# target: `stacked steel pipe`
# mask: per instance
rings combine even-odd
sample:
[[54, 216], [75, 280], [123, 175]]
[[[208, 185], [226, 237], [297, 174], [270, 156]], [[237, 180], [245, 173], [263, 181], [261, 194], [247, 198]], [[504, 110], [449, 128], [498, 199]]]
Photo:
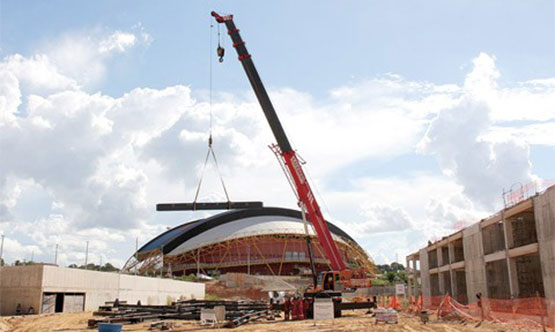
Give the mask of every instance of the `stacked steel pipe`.
[[213, 308], [217, 306], [225, 306], [226, 315], [223, 324], [226, 327], [236, 327], [244, 324], [248, 322], [264, 318], [273, 320], [275, 315], [279, 315], [281, 308], [264, 301], [240, 301], [218, 300], [214, 301], [202, 300], [188, 300], [186, 301], [179, 301], [170, 305], [148, 305], [119, 303], [117, 301], [111, 305], [100, 306], [98, 311], [93, 313], [94, 316], [102, 316], [105, 318], [93, 318], [88, 321], [88, 326], [91, 328], [97, 327], [99, 323], [114, 323], [131, 324], [151, 320], [177, 319], [178, 320], [200, 320], [200, 311], [204, 308]]

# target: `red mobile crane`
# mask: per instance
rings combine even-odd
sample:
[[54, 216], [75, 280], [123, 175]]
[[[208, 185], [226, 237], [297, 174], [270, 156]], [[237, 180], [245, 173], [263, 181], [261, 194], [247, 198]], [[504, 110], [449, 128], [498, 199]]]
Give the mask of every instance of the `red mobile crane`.
[[214, 11], [210, 14], [219, 22], [225, 24], [234, 46], [238, 54], [238, 58], [242, 65], [269, 124], [277, 142], [277, 146], [273, 145], [273, 149], [279, 157], [289, 179], [294, 185], [298, 198], [300, 207], [314, 227], [317, 237], [329, 260], [333, 271], [323, 272], [321, 276], [321, 285], [317, 283], [316, 274], [309, 237], [307, 242], [314, 280], [314, 289], [309, 293], [314, 295], [325, 291], [332, 296], [340, 296], [340, 291], [362, 287], [371, 287], [370, 279], [364, 271], [347, 269], [339, 250], [334, 241], [319, 206], [307, 180], [300, 161], [296, 153], [292, 148], [259, 75], [235, 24], [232, 15], [221, 16]]

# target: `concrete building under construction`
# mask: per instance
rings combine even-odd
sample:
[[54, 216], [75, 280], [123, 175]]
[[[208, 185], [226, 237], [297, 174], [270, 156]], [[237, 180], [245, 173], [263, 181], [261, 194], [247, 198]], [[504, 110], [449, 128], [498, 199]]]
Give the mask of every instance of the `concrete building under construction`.
[[[476, 294], [480, 293], [485, 298], [505, 300], [538, 297], [547, 299], [552, 306], [555, 301], [555, 186], [506, 208], [498, 213], [429, 245], [406, 257], [408, 270], [409, 290], [410, 294], [417, 296], [422, 293], [425, 304], [447, 293], [462, 303], [477, 302]], [[555, 312], [555, 308], [548, 308], [550, 312]]]
[[[237, 272], [264, 275], [309, 275], [311, 271], [306, 239], [307, 231], [312, 243], [315, 266], [318, 272], [329, 270], [329, 262], [309, 222], [304, 222], [300, 211], [270, 207], [255, 209], [233, 210], [183, 224], [161, 234], [144, 245], [131, 257], [123, 269], [128, 273], [188, 275], [200, 273], [209, 275], [217, 273]], [[338, 227], [328, 222], [328, 226], [345, 262], [352, 268], [363, 268], [370, 272], [373, 271], [373, 262], [363, 249], [345, 232]]]

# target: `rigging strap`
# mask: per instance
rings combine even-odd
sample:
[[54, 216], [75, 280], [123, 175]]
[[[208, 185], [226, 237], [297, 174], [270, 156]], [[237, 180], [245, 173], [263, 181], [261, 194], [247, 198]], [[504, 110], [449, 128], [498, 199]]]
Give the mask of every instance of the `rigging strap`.
[[211, 155], [216, 169], [216, 170], [220, 179], [221, 184], [228, 203], [230, 202], [230, 200], [226, 186], [222, 175], [220, 171], [216, 156], [212, 146], [213, 140], [210, 134], [208, 142], [208, 149], [203, 166], [202, 171], [197, 188], [193, 204], [196, 204], [202, 183], [206, 167], [206, 166]]

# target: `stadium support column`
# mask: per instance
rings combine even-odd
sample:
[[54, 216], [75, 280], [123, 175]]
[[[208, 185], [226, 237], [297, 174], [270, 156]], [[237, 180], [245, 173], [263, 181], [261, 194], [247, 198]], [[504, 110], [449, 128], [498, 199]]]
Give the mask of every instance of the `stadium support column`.
[[247, 248], [247, 265], [248, 263], [247, 270], [247, 274], [250, 275], [250, 242]]
[[200, 275], [200, 246], [197, 250], [197, 277]]

